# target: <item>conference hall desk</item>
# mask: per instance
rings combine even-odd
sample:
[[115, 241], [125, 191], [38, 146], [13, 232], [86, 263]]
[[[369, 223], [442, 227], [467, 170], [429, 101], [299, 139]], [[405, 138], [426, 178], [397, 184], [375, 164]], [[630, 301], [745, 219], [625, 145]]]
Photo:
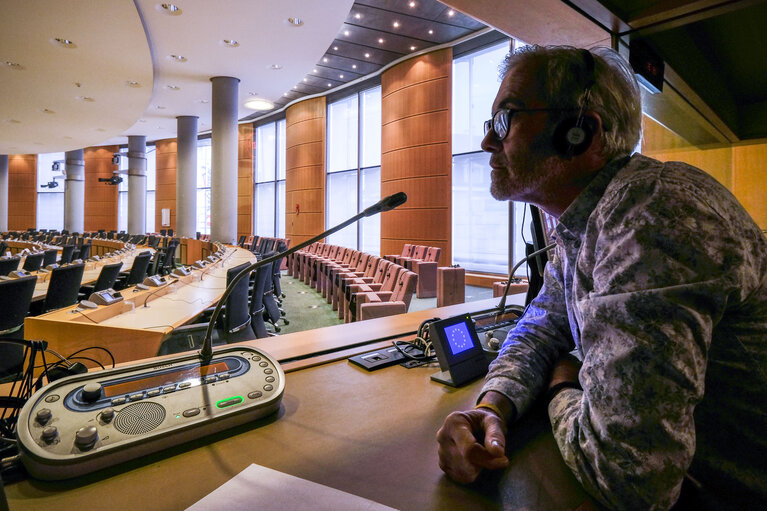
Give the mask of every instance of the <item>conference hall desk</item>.
[[[178, 282], [142, 291], [132, 287], [122, 290], [123, 301], [89, 310], [82, 310], [75, 306], [67, 307], [41, 315], [25, 318], [25, 338], [46, 340], [50, 348], [65, 356], [85, 348], [98, 347], [107, 348], [119, 363], [152, 357], [156, 355], [162, 341], [174, 328], [184, 324], [218, 301], [225, 289], [227, 268], [255, 261], [255, 255], [246, 250], [235, 247], [226, 247], [224, 257], [218, 262], [179, 278]], [[90, 350], [86, 356], [99, 360], [105, 365], [110, 362], [110, 358], [100, 350]], [[86, 361], [86, 365], [94, 366]]]
[[[522, 509], [539, 511], [596, 509], [559, 457], [544, 411], [540, 406], [510, 430], [508, 440], [509, 467], [503, 471], [483, 474], [479, 481], [469, 486], [457, 485], [444, 476], [438, 466], [435, 434], [449, 412], [472, 407], [482, 381], [455, 389], [431, 381], [429, 376], [439, 370], [436, 364], [411, 369], [395, 366], [369, 372], [349, 363], [345, 357], [389, 345], [391, 337], [410, 339], [422, 320], [438, 316], [443, 318], [492, 306], [498, 299], [459, 305], [245, 342], [269, 353], [280, 361], [286, 373], [286, 388], [279, 411], [272, 416], [89, 475], [58, 482], [26, 480], [5, 486], [11, 510], [62, 509], [89, 509], [105, 506], [110, 509], [175, 510], [191, 506], [253, 463], [402, 510], [477, 510]], [[228, 509], [224, 501], [217, 508]], [[294, 488], [285, 486], [286, 495]]]

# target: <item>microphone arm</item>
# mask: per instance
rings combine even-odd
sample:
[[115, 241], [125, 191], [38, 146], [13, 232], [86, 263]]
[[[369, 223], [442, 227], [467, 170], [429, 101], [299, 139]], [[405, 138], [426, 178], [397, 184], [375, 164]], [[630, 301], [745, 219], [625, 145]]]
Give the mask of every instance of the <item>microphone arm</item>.
[[403, 192], [399, 192], [385, 198], [354, 216], [339, 224], [287, 250], [253, 263], [238, 273], [227, 286], [221, 298], [215, 308], [211, 316], [200, 352], [202, 366], [209, 363], [212, 357], [212, 334], [214, 326], [220, 314], [222, 308], [238, 281], [260, 267], [273, 262], [297, 251], [338, 231], [362, 218], [393, 209], [406, 202], [408, 196]]
[[498, 314], [501, 314], [505, 311], [507, 294], [510, 286], [511, 281], [516, 271], [520, 266], [538, 255], [555, 247], [557, 243], [552, 243], [534, 252], [517, 262], [510, 272], [501, 300], [498, 305]]

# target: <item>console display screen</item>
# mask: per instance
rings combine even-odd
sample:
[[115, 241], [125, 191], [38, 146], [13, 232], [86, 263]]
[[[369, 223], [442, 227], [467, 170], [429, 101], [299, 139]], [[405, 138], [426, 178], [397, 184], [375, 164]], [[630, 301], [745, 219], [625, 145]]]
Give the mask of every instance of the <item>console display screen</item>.
[[445, 327], [444, 332], [445, 338], [450, 349], [453, 355], [457, 355], [470, 349], [473, 347], [473, 342], [466, 323], [464, 321], [456, 324]]
[[103, 384], [103, 390], [105, 397], [110, 397], [137, 392], [166, 385], [176, 384], [188, 380], [199, 380], [203, 376], [226, 372], [232, 369], [226, 361], [221, 361], [208, 365], [202, 366], [194, 365], [181, 368], [177, 370], [153, 375], [113, 384]]

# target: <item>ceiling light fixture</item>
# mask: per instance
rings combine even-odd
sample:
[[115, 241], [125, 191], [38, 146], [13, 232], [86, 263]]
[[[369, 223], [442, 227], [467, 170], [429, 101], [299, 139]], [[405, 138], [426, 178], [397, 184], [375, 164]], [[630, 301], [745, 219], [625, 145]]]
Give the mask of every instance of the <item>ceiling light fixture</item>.
[[414, 46], [410, 46], [410, 50], [413, 51], [417, 50], [416, 49], [416, 47]]
[[330, 87], [332, 86], [331, 83], [328, 83], [327, 86]]
[[187, 58], [181, 55], [171, 54], [167, 56], [167, 58], [176, 62], [182, 63], [187, 62]]
[[299, 27], [303, 25], [304, 21], [301, 19], [297, 17], [290, 17], [288, 18], [287, 19], [287, 23], [294, 27]]
[[139, 82], [131, 80], [129, 80], [125, 82], [125, 84], [126, 86], [134, 88], [140, 88], [141, 86], [141, 84]]
[[202, 99], [198, 100], [199, 103], [204, 104], [208, 104], [209, 102], [209, 100], [205, 99]]
[[53, 111], [47, 108], [43, 108], [42, 110], [41, 108], [41, 112], [47, 114], [55, 114], [55, 111]]
[[164, 13], [168, 15], [175, 16], [183, 14], [181, 8], [174, 4], [170, 3], [162, 3], [157, 6], [159, 11]]
[[355, 65], [354, 63], [352, 66], [353, 69], [356, 69], [357, 67], [356, 63]]
[[159, 105], [155, 107], [159, 110], [167, 109], [166, 108], [165, 106], [164, 106]]
[[356, 13], [358, 14], [355, 14], [355, 18], [357, 19], [361, 19], [362, 15], [360, 13]]
[[240, 46], [240, 44], [237, 40], [229, 39], [224, 39], [220, 42], [225, 46], [231, 48], [235, 48]]
[[25, 68], [19, 64], [15, 62], [9, 61], [5, 61], [5, 65], [10, 68], [16, 70], [22, 70]]
[[344, 77], [343, 73], [342, 75], [341, 73], [339, 76], [340, 79], [343, 79]]
[[271, 64], [270, 67], [270, 69], [275, 71], [280, 70], [284, 67], [283, 66], [279, 64]]
[[415, 7], [416, 3], [415, 1], [411, 1], [410, 0], [409, 5], [411, 8]]
[[252, 110], [263, 111], [270, 110], [274, 108], [274, 104], [266, 99], [260, 98], [255, 98], [247, 100], [244, 104], [245, 107]]
[[349, 36], [350, 34], [349, 30], [345, 30], [344, 33], [345, 36]]
[[324, 57], [326, 58], [323, 58], [323, 62], [326, 63], [328, 62], [328, 58]]
[[333, 49], [334, 51], [338, 51], [338, 47], [336, 46], [334, 46]]
[[313, 73], [317, 73], [318, 72], [317, 69], [313, 69]]
[[379, 38], [378, 40], [379, 44], [383, 44], [384, 43], [384, 39], [383, 38]]
[[306, 82], [308, 80], [305, 78], [303, 78], [303, 82]]
[[449, 10], [447, 14], [452, 17], [455, 13], [455, 11], [451, 9], [452, 10]]
[[180, 87], [176, 85], [166, 85], [165, 88], [169, 90], [176, 91], [180, 90]]
[[366, 58], [370, 58], [370, 54], [369, 53], [365, 53], [364, 56]]
[[393, 25], [394, 28], [398, 28], [400, 25], [401, 24], [397, 21], [395, 21], [394, 20]]
[[430, 35], [434, 33], [434, 30], [432, 29], [431, 28], [428, 32]]
[[89, 102], [95, 102], [95, 100], [93, 97], [85, 96], [76, 96], [76, 99], [80, 101]]
[[73, 49], [77, 47], [75, 43], [72, 41], [65, 38], [54, 38], [50, 41], [54, 44], [64, 48]]

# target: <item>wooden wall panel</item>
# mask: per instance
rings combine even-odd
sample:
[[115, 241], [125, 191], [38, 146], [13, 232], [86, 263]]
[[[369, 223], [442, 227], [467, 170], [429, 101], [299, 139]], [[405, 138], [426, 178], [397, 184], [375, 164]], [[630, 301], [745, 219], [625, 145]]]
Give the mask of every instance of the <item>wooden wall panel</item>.
[[238, 160], [237, 215], [238, 216], [237, 227], [238, 238], [243, 235], [248, 236], [252, 234], [253, 228], [253, 193], [254, 189], [253, 176], [253, 164], [254, 131], [252, 123], [239, 125], [238, 154]]
[[25, 230], [29, 228], [36, 228], [37, 186], [37, 155], [29, 154], [25, 155], [9, 155], [8, 162], [8, 230]]
[[763, 230], [767, 229], [767, 190], [765, 186], [765, 169], [767, 165], [767, 140], [760, 143], [736, 145], [733, 149], [733, 167], [735, 171], [733, 175], [733, 193], [744, 206], [749, 213]]
[[[113, 171], [118, 169], [112, 162], [113, 154], [119, 150], [119, 145], [92, 147], [84, 149], [85, 174], [84, 191], [85, 200], [84, 209], [84, 231], [117, 230], [118, 218], [118, 186], [98, 181], [99, 178], [109, 178], [113, 176]], [[122, 177], [127, 180], [127, 175]]]
[[399, 254], [405, 242], [442, 247], [439, 265], [445, 266], [451, 263], [451, 101], [452, 49], [444, 49], [410, 59], [391, 68], [382, 75], [382, 196], [404, 190], [408, 195], [408, 202], [396, 210], [383, 214], [381, 220], [381, 254]]
[[[326, 102], [325, 96], [300, 102], [288, 108], [286, 114], [286, 236], [293, 245], [300, 243], [324, 230], [325, 204], [325, 174]], [[299, 213], [295, 212], [298, 205]]]
[[[177, 139], [164, 139], [156, 142], [156, 180], [155, 203], [155, 231], [158, 232], [162, 229], [166, 229], [170, 228], [175, 230], [176, 214], [176, 183], [177, 161]], [[162, 226], [162, 208], [170, 208], [170, 226]], [[198, 203], [198, 207], [203, 206]]]

